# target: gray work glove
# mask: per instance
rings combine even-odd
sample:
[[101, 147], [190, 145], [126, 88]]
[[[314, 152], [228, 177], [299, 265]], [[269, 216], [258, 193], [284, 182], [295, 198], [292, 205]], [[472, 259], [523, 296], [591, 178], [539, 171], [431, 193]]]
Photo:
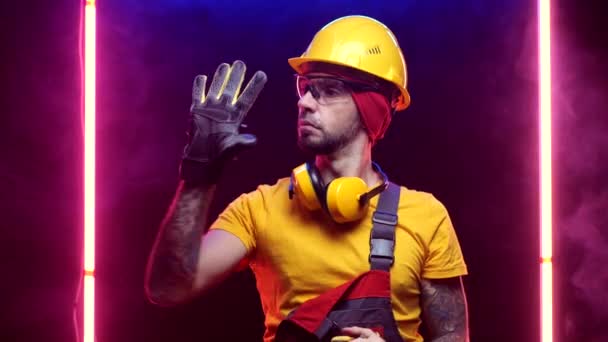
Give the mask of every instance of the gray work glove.
[[263, 71], [257, 71], [239, 97], [239, 91], [244, 79], [246, 67], [242, 61], [237, 60], [233, 63], [232, 67], [225, 63], [220, 64], [216, 71], [207, 94], [205, 92], [207, 75], [199, 75], [195, 78], [193, 87], [190, 123], [188, 134], [188, 142], [184, 149], [180, 169], [180, 177], [190, 184], [212, 184], [218, 181], [224, 165], [238, 154], [241, 150], [254, 146], [256, 142], [256, 136], [249, 134], [239, 134], [239, 129], [243, 120], [266, 83], [267, 77]]

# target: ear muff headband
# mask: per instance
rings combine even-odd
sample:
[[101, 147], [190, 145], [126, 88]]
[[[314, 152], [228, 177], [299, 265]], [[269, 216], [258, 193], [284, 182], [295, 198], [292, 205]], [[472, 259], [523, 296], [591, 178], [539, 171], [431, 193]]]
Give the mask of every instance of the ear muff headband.
[[376, 162], [372, 162], [372, 167], [381, 175], [382, 179], [382, 183], [365, 193], [360, 196], [359, 200], [364, 203], [367, 202], [373, 197], [379, 194], [385, 190], [388, 186], [389, 185], [389, 181], [387, 176]]
[[318, 170], [315, 165], [311, 162], [307, 162], [306, 165], [308, 173], [311, 183], [321, 207], [327, 211], [326, 191], [326, 187], [322, 178]]

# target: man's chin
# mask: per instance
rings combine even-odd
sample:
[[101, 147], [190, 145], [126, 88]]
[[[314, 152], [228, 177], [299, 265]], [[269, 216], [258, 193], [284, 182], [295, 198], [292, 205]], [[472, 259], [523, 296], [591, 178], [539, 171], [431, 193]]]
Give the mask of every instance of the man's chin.
[[321, 141], [315, 141], [309, 137], [298, 137], [298, 146], [303, 152], [308, 153], [314, 155], [324, 155], [332, 153], [330, 146]]

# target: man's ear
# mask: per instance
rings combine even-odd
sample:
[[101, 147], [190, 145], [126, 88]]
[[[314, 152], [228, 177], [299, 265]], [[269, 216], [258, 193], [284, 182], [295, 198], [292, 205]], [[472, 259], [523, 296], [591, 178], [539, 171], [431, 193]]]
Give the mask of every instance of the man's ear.
[[403, 96], [399, 90], [395, 89], [396, 90], [393, 90], [391, 95], [390, 98], [390, 106], [392, 110], [393, 114], [397, 111], [395, 109], [400, 102], [403, 98]]

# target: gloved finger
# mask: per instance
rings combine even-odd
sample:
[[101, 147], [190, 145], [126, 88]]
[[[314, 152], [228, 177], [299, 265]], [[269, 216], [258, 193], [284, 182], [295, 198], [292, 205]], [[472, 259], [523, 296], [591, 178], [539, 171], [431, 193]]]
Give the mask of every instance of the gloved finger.
[[267, 81], [267, 75], [262, 71], [257, 71], [253, 76], [242, 93], [237, 102], [237, 104], [241, 109], [242, 117], [238, 119], [242, 121], [244, 117], [247, 113], [257, 98], [264, 86]]
[[228, 74], [230, 70], [230, 66], [226, 63], [221, 63], [216, 70], [206, 98], [212, 97], [218, 99], [221, 91], [225, 83]]
[[207, 77], [206, 75], [198, 75], [194, 80], [193, 84], [192, 95], [192, 105], [195, 106], [203, 102], [205, 98], [205, 92]]
[[220, 96], [225, 98], [227, 102], [233, 104], [236, 100], [237, 95], [240, 88], [243, 82], [246, 70], [246, 66], [245, 63], [239, 60], [236, 60], [230, 69], [228, 77], [222, 93]]

